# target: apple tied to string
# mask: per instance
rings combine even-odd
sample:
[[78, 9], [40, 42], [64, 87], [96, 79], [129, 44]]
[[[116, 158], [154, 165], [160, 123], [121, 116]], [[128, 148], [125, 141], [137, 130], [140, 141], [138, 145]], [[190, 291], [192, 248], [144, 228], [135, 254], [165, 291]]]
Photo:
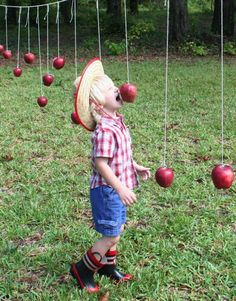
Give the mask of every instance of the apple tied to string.
[[3, 57], [6, 59], [10, 59], [12, 57], [12, 53], [11, 50], [4, 50], [3, 53]]
[[38, 97], [37, 102], [40, 107], [43, 107], [47, 105], [48, 101], [49, 100], [45, 97], [43, 96], [39, 96], [41, 97]]
[[121, 96], [123, 101], [132, 103], [133, 102], [134, 102], [137, 95], [137, 88], [134, 84], [128, 83], [123, 83], [119, 89]]
[[29, 52], [24, 55], [24, 59], [26, 63], [31, 64], [35, 61], [35, 55], [33, 53]]
[[45, 74], [43, 77], [43, 82], [45, 86], [50, 86], [52, 83], [54, 79], [54, 76], [50, 74]]
[[230, 188], [233, 183], [234, 179], [234, 172], [231, 166], [229, 165], [220, 164], [218, 165], [217, 165], [213, 168], [211, 176], [215, 187], [218, 189], [226, 189]]
[[65, 63], [65, 59], [62, 57], [57, 57], [53, 59], [53, 66], [54, 68], [59, 70], [60, 69], [64, 67]]
[[157, 169], [155, 175], [156, 182], [162, 187], [165, 188], [170, 187], [174, 179], [174, 173], [172, 169], [167, 167], [161, 167]]
[[13, 69], [14, 76], [19, 77], [20, 77], [22, 73], [22, 69], [19, 67], [17, 67]]

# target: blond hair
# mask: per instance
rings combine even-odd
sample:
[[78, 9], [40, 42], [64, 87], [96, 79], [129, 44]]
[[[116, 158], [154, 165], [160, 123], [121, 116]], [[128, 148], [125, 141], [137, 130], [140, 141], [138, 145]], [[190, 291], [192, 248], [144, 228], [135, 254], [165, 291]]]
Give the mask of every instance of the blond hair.
[[[102, 109], [105, 104], [105, 97], [104, 92], [106, 88], [110, 85], [114, 85], [113, 81], [106, 75], [105, 74], [95, 78], [92, 84], [89, 95], [90, 103], [90, 111], [96, 123], [99, 123], [103, 114]], [[77, 89], [78, 84], [80, 80], [81, 76], [80, 76], [74, 81], [74, 85]]]

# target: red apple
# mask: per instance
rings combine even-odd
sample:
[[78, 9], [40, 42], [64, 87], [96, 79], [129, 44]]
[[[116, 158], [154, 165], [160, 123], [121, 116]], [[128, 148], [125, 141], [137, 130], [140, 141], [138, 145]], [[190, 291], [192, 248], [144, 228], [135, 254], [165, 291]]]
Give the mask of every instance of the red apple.
[[53, 59], [53, 64], [54, 68], [59, 69], [63, 68], [65, 64], [65, 59], [62, 57], [57, 57]]
[[13, 72], [16, 77], [20, 77], [22, 73], [22, 69], [19, 67], [17, 67], [13, 69]]
[[5, 49], [4, 45], [0, 44], [0, 53], [4, 53], [3, 52]]
[[43, 82], [45, 86], [50, 86], [52, 83], [54, 79], [54, 76], [50, 74], [45, 74], [43, 77]]
[[137, 87], [133, 84], [127, 83], [123, 83], [125, 84], [121, 85], [120, 90], [119, 88], [121, 96], [123, 100], [123, 101], [128, 102], [134, 102], [137, 94]]
[[211, 176], [214, 184], [217, 189], [226, 189], [230, 188], [234, 180], [234, 172], [231, 166], [229, 165], [224, 165], [220, 164], [218, 165], [217, 165], [213, 168]]
[[79, 122], [76, 112], [75, 111], [71, 113], [71, 117], [72, 121], [76, 124], [79, 124]]
[[41, 97], [38, 97], [37, 102], [40, 107], [43, 107], [47, 105], [48, 101], [49, 100], [45, 97], [43, 96], [39, 96]]
[[174, 173], [172, 169], [170, 168], [165, 167], [161, 167], [157, 169], [155, 174], [155, 178], [157, 182], [160, 186], [165, 188], [169, 187], [172, 183], [174, 179]]
[[30, 52], [29, 52], [24, 55], [24, 59], [26, 63], [31, 64], [34, 62], [35, 58], [36, 58], [34, 54]]
[[10, 59], [12, 57], [12, 53], [11, 50], [4, 50], [3, 53], [3, 57], [6, 59]]

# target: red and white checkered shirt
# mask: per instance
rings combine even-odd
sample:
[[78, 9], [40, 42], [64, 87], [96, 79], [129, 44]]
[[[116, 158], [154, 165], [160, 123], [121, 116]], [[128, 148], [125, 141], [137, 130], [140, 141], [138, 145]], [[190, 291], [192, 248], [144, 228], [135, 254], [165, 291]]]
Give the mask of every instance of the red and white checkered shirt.
[[130, 189], [132, 189], [138, 185], [137, 173], [136, 172], [133, 163], [131, 144], [131, 138], [128, 129], [123, 122], [124, 119], [122, 115], [117, 114], [117, 119], [107, 116], [103, 116], [100, 123], [96, 127], [95, 131], [93, 132], [91, 140], [93, 145], [91, 158], [92, 162], [93, 172], [90, 181], [90, 187], [93, 188], [103, 185], [108, 185], [103, 177], [99, 173], [96, 169], [95, 164], [95, 157], [103, 157], [108, 158], [108, 165], [110, 166], [114, 173], [124, 185]]

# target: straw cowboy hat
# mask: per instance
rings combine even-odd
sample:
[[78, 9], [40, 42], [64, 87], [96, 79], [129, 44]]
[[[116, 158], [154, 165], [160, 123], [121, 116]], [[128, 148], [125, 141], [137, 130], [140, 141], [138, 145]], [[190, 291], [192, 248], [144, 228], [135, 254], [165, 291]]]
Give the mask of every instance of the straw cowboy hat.
[[94, 80], [97, 76], [101, 76], [104, 75], [104, 70], [101, 61], [97, 58], [91, 59], [84, 69], [78, 83], [74, 98], [74, 102], [76, 114], [79, 122], [84, 128], [90, 131], [94, 130], [96, 126], [96, 124], [92, 115], [90, 111], [90, 103], [89, 96], [91, 88], [92, 85]]

